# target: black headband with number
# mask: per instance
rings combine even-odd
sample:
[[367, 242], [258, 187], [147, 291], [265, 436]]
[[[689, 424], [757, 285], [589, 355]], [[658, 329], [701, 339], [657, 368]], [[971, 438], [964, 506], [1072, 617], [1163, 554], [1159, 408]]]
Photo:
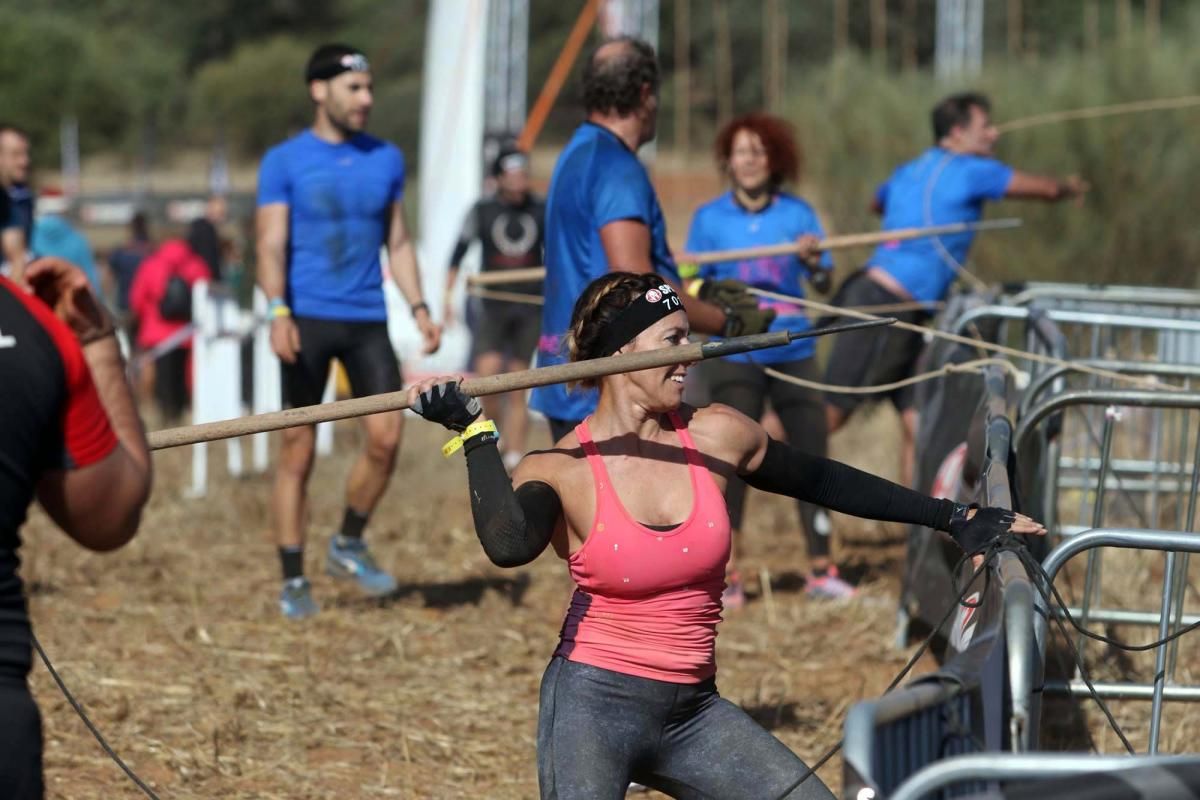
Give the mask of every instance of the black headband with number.
[[600, 337], [597, 357], [610, 356], [654, 324], [674, 312], [682, 310], [682, 305], [679, 297], [669, 285], [662, 284], [648, 290], [630, 305], [619, 312]]

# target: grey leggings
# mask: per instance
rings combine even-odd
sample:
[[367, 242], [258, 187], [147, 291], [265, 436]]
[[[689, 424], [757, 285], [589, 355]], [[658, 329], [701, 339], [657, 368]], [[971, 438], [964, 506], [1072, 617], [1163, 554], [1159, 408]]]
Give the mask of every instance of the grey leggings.
[[543, 800], [622, 800], [632, 780], [682, 800], [818, 800], [830, 800], [834, 797], [815, 774], [785, 796], [788, 787], [805, 774], [806, 766], [796, 755], [737, 706], [719, 696], [713, 678], [698, 684], [677, 684], [633, 676], [554, 657], [542, 680], [537, 746], [540, 790]]

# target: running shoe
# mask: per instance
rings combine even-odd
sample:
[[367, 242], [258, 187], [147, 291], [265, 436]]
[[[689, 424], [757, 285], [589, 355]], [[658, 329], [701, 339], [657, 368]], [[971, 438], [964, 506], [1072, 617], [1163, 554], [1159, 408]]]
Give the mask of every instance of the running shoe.
[[722, 594], [722, 600], [723, 608], [727, 610], [735, 610], [740, 609], [745, 606], [746, 601], [746, 597], [742, 580], [739, 573], [735, 570], [728, 573], [726, 577], [726, 584]]
[[807, 576], [805, 588], [806, 595], [812, 598], [818, 599], [841, 600], [850, 599], [856, 596], [857, 590], [841, 578], [836, 566], [830, 565], [824, 574], [818, 576], [811, 572]]
[[285, 581], [280, 596], [280, 607], [283, 614], [286, 618], [295, 620], [302, 619], [315, 615], [319, 609], [312, 597], [310, 583], [305, 577], [299, 576]]
[[371, 596], [383, 596], [393, 593], [397, 587], [397, 582], [393, 577], [379, 568], [362, 540], [335, 535], [330, 542], [325, 571], [332, 577], [354, 579], [362, 591]]

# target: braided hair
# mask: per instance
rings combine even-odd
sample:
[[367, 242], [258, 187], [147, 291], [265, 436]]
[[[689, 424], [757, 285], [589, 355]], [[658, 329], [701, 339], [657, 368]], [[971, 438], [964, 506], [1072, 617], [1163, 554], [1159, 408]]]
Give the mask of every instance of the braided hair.
[[[598, 357], [600, 340], [604, 331], [613, 321], [619, 313], [648, 291], [662, 283], [662, 277], [652, 273], [610, 272], [590, 283], [576, 301], [566, 342], [571, 361], [580, 361]], [[588, 379], [579, 382], [580, 387], [591, 388], [598, 385], [598, 379]]]

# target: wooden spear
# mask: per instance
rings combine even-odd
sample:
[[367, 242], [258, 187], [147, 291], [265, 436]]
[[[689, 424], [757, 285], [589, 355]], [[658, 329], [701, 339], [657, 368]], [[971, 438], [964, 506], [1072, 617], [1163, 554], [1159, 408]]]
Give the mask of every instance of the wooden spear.
[[[817, 247], [819, 251], [836, 250], [957, 233], [1009, 229], [1020, 226], [1023, 222], [1018, 218], [1005, 218], [994, 220], [910, 228], [827, 237], [819, 241]], [[683, 253], [676, 256], [676, 262], [682, 264], [702, 264], [786, 255], [798, 252], [799, 248], [794, 241], [773, 245], [689, 254]], [[469, 276], [468, 281], [471, 285], [481, 286], [542, 280], [545, 275], [545, 267], [506, 269]]]
[[[778, 331], [613, 356], [465, 380], [461, 389], [473, 396], [482, 396], [685, 363], [784, 345], [795, 340], [893, 324], [896, 319], [884, 318], [811, 329], [799, 332]], [[150, 450], [157, 450], [408, 408], [407, 390], [394, 392], [226, 420], [155, 431], [148, 435]]]

